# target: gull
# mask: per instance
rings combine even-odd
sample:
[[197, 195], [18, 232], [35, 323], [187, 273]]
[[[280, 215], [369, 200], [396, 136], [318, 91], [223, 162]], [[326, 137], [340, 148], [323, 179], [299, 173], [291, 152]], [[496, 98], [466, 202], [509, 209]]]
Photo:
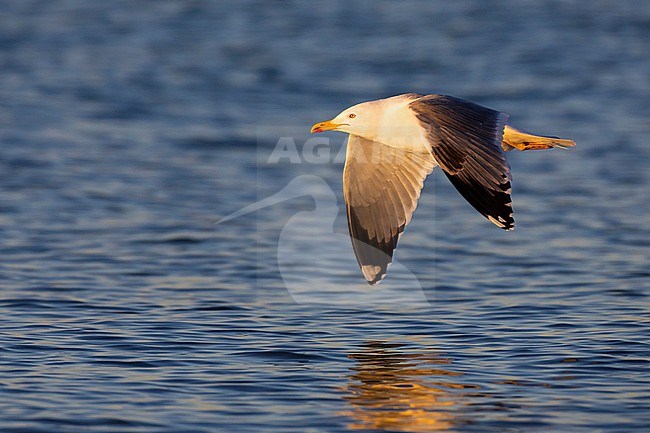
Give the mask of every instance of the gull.
[[555, 137], [534, 135], [517, 129], [508, 124], [508, 115], [459, 98], [446, 95], [409, 93], [383, 99], [361, 103], [346, 109], [332, 119], [314, 124], [310, 132], [339, 131], [349, 134], [343, 177], [343, 189], [346, 206], [349, 232], [356, 257], [363, 276], [370, 285], [375, 285], [385, 277], [399, 239], [412, 218], [425, 180], [435, 167], [439, 166], [460, 194], [480, 213], [497, 226], [505, 230], [514, 230], [514, 222], [511, 195], [511, 174], [505, 152], [515, 149], [522, 151], [575, 146], [575, 141]]

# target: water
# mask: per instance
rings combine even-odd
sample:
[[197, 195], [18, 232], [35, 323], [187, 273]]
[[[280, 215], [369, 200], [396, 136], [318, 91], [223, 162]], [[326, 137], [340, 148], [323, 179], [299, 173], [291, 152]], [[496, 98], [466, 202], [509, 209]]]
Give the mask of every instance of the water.
[[[4, 432], [55, 432], [375, 431], [412, 432], [647, 431], [650, 421], [648, 366], [648, 309], [650, 217], [647, 137], [650, 133], [650, 7], [644, 2], [454, 2], [173, 2], [26, 1], [3, 1], [0, 23], [0, 350], [0, 429]], [[571, 151], [511, 153], [517, 230], [508, 234], [495, 228], [470, 208], [439, 173], [429, 180], [415, 218], [402, 238], [397, 258], [418, 284], [387, 300], [363, 283], [347, 240], [340, 185], [341, 163], [270, 163], [269, 156], [281, 137], [293, 138], [301, 162], [309, 126], [354, 103], [409, 91], [449, 93], [510, 113], [513, 124], [532, 131], [574, 138], [579, 146]], [[218, 219], [279, 191], [304, 174], [322, 179], [331, 190], [304, 184], [306, 193], [215, 226]], [[284, 246], [314, 257], [313, 275], [280, 272], [278, 248]], [[322, 239], [315, 226], [286, 224], [311, 215], [324, 202], [335, 231]], [[343, 137], [330, 135], [330, 159], [334, 161]], [[385, 286], [399, 291], [404, 280], [390, 273]], [[295, 228], [294, 238], [281, 235]]]

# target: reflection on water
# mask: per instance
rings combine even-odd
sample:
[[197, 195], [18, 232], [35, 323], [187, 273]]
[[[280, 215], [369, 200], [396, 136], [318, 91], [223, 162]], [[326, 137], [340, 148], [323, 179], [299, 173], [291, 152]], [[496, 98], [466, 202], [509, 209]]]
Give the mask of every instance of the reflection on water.
[[463, 374], [436, 366], [451, 364], [451, 360], [432, 353], [406, 353], [399, 350], [404, 345], [376, 341], [365, 343], [362, 351], [348, 355], [357, 362], [349, 377], [346, 399], [352, 407], [345, 414], [354, 420], [347, 426], [352, 429], [367, 429], [418, 432], [447, 431], [456, 423], [451, 410], [460, 403], [455, 395], [450, 393], [450, 389], [478, 388], [478, 386], [455, 383], [449, 379]]

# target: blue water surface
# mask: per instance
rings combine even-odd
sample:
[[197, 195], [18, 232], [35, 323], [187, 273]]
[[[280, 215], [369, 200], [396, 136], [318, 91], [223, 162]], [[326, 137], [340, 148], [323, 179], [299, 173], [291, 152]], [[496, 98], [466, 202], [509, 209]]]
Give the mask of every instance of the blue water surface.
[[[650, 268], [650, 143], [650, 4], [642, 1], [546, 2], [522, 1], [313, 1], [161, 1], [3, 0], [0, 17], [0, 424], [1, 432], [469, 432], [643, 432], [650, 428], [650, 392], [648, 340]], [[431, 177], [395, 257], [408, 272], [402, 281], [397, 268], [379, 288], [365, 285], [348, 242], [340, 179], [342, 135], [325, 135], [318, 154], [306, 144], [310, 126], [355, 103], [407, 92], [453, 94], [511, 114], [512, 123], [530, 131], [576, 139], [576, 149], [509, 153], [517, 231], [503, 233], [474, 211], [439, 172]], [[219, 225], [220, 218], [281, 191], [280, 199]], [[310, 273], [298, 273], [279, 251], [287, 251], [311, 265]], [[270, 158], [280, 142], [289, 153], [282, 159]]]

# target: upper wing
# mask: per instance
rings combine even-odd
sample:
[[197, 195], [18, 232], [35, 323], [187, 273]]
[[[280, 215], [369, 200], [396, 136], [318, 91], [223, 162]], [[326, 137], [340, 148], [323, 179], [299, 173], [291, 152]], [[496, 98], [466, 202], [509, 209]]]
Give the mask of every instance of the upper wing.
[[514, 229], [514, 221], [511, 200], [511, 181], [510, 168], [501, 147], [503, 132], [508, 116], [504, 114], [461, 99], [443, 95], [427, 95], [411, 103], [410, 107], [420, 121], [428, 139], [435, 159], [455, 187], [474, 208], [496, 225], [506, 230]]
[[424, 146], [420, 152], [395, 148], [353, 135], [349, 136], [343, 179], [344, 196], [346, 203], [349, 230], [355, 254], [365, 278], [369, 284], [376, 284], [385, 276], [401, 233], [409, 222], [416, 207], [425, 179], [435, 166], [435, 162]]

